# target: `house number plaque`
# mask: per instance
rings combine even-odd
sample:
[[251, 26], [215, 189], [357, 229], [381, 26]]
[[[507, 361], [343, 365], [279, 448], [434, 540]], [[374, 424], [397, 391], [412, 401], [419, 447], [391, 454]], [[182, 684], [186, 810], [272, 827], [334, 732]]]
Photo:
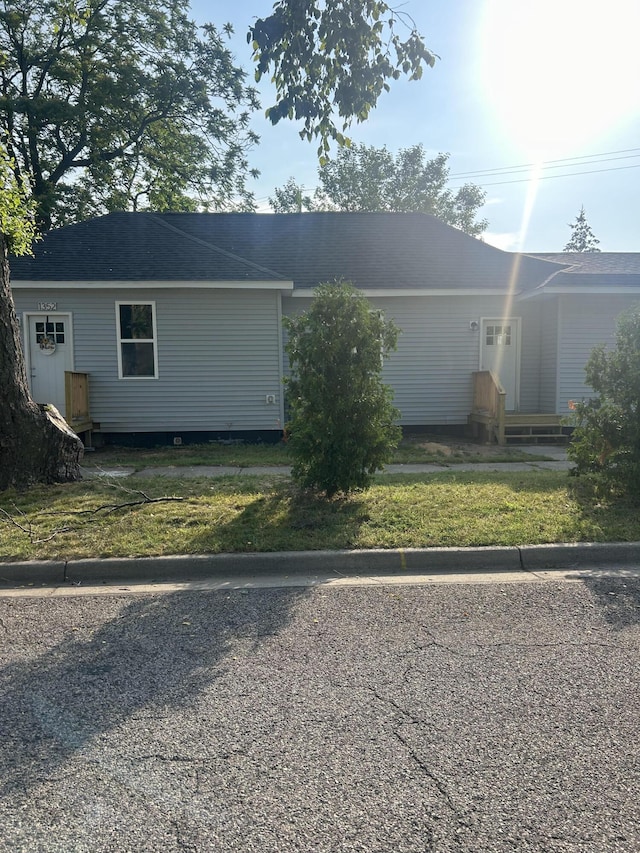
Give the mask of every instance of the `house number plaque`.
[[53, 311], [57, 310], [57, 302], [38, 302], [38, 311]]

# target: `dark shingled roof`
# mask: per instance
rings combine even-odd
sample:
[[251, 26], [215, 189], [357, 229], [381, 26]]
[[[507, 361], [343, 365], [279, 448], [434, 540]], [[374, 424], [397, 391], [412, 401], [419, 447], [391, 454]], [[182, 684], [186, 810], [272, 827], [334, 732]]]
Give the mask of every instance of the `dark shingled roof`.
[[567, 272], [585, 274], [640, 274], [640, 253], [606, 252], [564, 252], [560, 253], [528, 253], [533, 257], [570, 266]]
[[218, 247], [209, 241], [202, 241], [176, 229], [162, 216], [139, 213], [115, 213], [48, 232], [41, 241], [34, 244], [34, 256], [16, 258], [11, 261], [11, 279], [64, 281], [173, 280], [278, 280], [280, 276]]
[[640, 253], [578, 252], [564, 253], [535, 253], [530, 257], [567, 265], [551, 280], [550, 285], [577, 288], [586, 288], [602, 286], [611, 287], [626, 287], [635, 288], [640, 287]]
[[144, 281], [155, 280], [196, 281], [293, 281], [296, 287], [312, 287], [320, 282], [344, 279], [364, 288], [508, 289], [513, 275], [517, 275], [516, 290], [535, 288], [560, 267], [548, 259], [503, 252], [425, 214], [353, 213], [315, 213], [293, 214], [116, 213], [49, 232], [34, 248], [35, 256], [12, 259], [12, 278], [16, 281]]

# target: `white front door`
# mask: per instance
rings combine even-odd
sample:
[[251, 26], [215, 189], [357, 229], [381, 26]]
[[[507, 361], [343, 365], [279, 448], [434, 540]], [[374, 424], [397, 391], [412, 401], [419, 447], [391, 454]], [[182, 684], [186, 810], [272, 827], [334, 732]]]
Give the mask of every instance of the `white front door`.
[[519, 407], [519, 318], [504, 318], [502, 319], [483, 319], [482, 324], [481, 357], [481, 370], [491, 370], [498, 379], [506, 393], [505, 406], [506, 411], [517, 411]]
[[65, 370], [72, 370], [71, 318], [69, 314], [29, 314], [28, 319], [28, 368], [32, 396], [35, 402], [53, 404], [65, 417]]

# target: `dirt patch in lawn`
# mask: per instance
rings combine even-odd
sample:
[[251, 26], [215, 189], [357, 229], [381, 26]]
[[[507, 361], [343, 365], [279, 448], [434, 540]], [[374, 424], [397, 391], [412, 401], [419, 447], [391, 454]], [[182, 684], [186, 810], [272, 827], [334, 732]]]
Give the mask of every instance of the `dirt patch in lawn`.
[[515, 461], [532, 458], [545, 457], [547, 449], [545, 445], [539, 445], [533, 453], [531, 448], [525, 450], [516, 445], [506, 446], [476, 442], [463, 436], [440, 434], [409, 434], [404, 435], [402, 445], [407, 453], [415, 452], [417, 456], [432, 456], [453, 461], [461, 461], [474, 460], [478, 461], [487, 460]]

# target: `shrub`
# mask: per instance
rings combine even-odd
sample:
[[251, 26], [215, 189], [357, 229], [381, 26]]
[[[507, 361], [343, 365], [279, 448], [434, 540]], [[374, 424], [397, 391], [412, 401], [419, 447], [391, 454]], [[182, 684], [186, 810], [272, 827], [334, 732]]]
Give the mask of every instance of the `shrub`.
[[343, 282], [319, 285], [310, 309], [299, 317], [284, 319], [290, 337], [286, 346], [292, 373], [287, 382], [290, 419], [287, 429], [293, 460], [293, 478], [298, 486], [318, 490], [329, 497], [369, 486], [372, 475], [388, 461], [401, 436], [400, 428], [393, 423], [400, 413], [392, 406], [392, 390], [382, 382], [381, 375], [384, 358], [395, 349], [399, 330], [392, 322], [387, 322], [352, 285]]
[[621, 315], [618, 319], [615, 348], [609, 352], [602, 346], [596, 347], [592, 352], [585, 368], [587, 382], [599, 396], [573, 404], [575, 428], [569, 450], [569, 458], [576, 462], [576, 474], [596, 473], [609, 488], [619, 488], [636, 497], [640, 497], [640, 306]]

